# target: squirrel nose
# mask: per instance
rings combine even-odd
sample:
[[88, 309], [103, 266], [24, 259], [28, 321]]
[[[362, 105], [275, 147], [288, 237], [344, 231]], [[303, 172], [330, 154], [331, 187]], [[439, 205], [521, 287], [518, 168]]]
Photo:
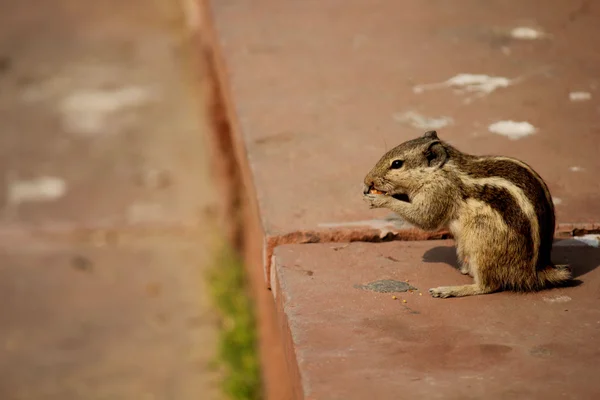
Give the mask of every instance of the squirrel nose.
[[363, 194], [365, 194], [365, 195], [369, 193], [371, 186], [373, 186], [373, 184], [371, 181], [370, 185], [364, 184], [363, 187]]

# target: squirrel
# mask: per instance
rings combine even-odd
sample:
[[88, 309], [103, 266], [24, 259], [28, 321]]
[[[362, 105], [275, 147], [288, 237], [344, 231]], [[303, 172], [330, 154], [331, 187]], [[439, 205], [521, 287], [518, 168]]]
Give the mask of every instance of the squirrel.
[[476, 156], [463, 153], [440, 139], [436, 131], [429, 131], [418, 138], [404, 142], [386, 153], [364, 178], [363, 199], [373, 208], [388, 208], [418, 228], [429, 231], [447, 228], [454, 238], [461, 272], [474, 278], [474, 284], [458, 286], [444, 286], [430, 289], [429, 293], [434, 297], [446, 298], [486, 294], [504, 290], [527, 292], [565, 283], [572, 278], [570, 266], [553, 264], [550, 260], [555, 227], [555, 213], [551, 194], [545, 182], [528, 164], [513, 158], [498, 156]]

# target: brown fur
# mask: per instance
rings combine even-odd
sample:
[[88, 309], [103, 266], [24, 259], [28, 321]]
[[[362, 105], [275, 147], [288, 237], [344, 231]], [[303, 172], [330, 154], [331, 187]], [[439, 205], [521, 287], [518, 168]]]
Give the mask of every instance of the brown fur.
[[[550, 192], [541, 177], [524, 162], [506, 157], [466, 155], [439, 139], [436, 131], [431, 131], [418, 138], [405, 142], [386, 153], [365, 177], [364, 198], [372, 208], [387, 208], [395, 212], [412, 224], [424, 230], [450, 229], [455, 239], [462, 273], [471, 275], [474, 279], [473, 285], [437, 287], [429, 290], [433, 297], [456, 297], [490, 293], [502, 290], [532, 291], [559, 284], [571, 279], [571, 272], [567, 266], [555, 266], [550, 260], [555, 223], [554, 209]], [[386, 194], [370, 194], [372, 188]]]

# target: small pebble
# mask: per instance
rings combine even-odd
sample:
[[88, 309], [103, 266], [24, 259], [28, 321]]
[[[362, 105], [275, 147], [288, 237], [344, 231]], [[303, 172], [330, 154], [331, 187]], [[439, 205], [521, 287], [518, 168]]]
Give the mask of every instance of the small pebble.
[[392, 296], [392, 299], [395, 300], [398, 298], [396, 296]]
[[420, 296], [422, 296], [422, 293], [419, 293]]
[[407, 301], [406, 300], [402, 300], [403, 303], [407, 303]]

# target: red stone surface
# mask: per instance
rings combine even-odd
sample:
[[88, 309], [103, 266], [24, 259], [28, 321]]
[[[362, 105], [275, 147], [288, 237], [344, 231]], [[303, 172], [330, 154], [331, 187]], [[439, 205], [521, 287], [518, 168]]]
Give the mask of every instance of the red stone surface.
[[[233, 138], [230, 142], [241, 170], [240, 179], [251, 199], [250, 211], [253, 215], [255, 191], [262, 228], [253, 225], [247, 232], [249, 258], [258, 264], [255, 246], [262, 245], [266, 277], [272, 281], [289, 368], [285, 378], [278, 360], [270, 369], [270, 378], [289, 379], [297, 398], [330, 399], [423, 397], [444, 398], [507, 398], [518, 397], [575, 398], [600, 396], [594, 380], [598, 353], [598, 249], [557, 249], [557, 262], [568, 257], [580, 265], [582, 286], [528, 295], [500, 294], [476, 298], [444, 300], [428, 298], [427, 288], [470, 280], [442, 264], [452, 252], [446, 250], [428, 255], [438, 261], [424, 264], [420, 256], [431, 247], [448, 246], [448, 242], [322, 244], [326, 241], [379, 240], [390, 227], [380, 228], [384, 210], [370, 211], [361, 200], [362, 179], [385, 150], [426, 130], [398, 120], [409, 111], [431, 118], [452, 117], [453, 123], [439, 130], [440, 136], [467, 153], [512, 155], [529, 163], [546, 179], [557, 202], [558, 221], [567, 230], [600, 222], [600, 183], [594, 175], [599, 168], [599, 83], [600, 9], [592, 2], [551, 4], [541, 1], [377, 1], [205, 0], [210, 7], [203, 16], [214, 30], [211, 43], [218, 54], [219, 75]], [[416, 94], [415, 86], [442, 82], [463, 73], [509, 78], [511, 85], [481, 96], [440, 86]], [[387, 277], [408, 279], [423, 290], [423, 297], [413, 293], [406, 304], [387, 295], [361, 291], [352, 286]], [[488, 125], [501, 120], [527, 121], [538, 129], [534, 135], [515, 140], [489, 132]], [[512, 28], [529, 27], [545, 31], [545, 38], [530, 40], [510, 38]], [[264, 316], [263, 338], [273, 338], [273, 321]], [[569, 92], [590, 92], [588, 101], [571, 102]], [[273, 352], [263, 350], [263, 357], [277, 357], [282, 343], [273, 339]], [[276, 270], [268, 271], [273, 250], [278, 263]], [[262, 297], [262, 310], [272, 310]], [[413, 231], [400, 234], [416, 239]], [[274, 390], [282, 397], [290, 393]]]
[[[464, 151], [477, 154], [493, 153], [517, 157], [531, 164], [547, 180], [554, 196], [563, 201], [557, 207], [558, 222], [597, 222], [600, 210], [600, 182], [593, 173], [599, 169], [599, 76], [600, 10], [593, 2], [567, 2], [548, 4], [542, 0], [523, 2], [455, 0], [451, 1], [310, 1], [211, 1], [219, 44], [229, 73], [229, 87], [253, 174], [265, 230], [272, 235], [316, 228], [325, 223], [346, 223], [385, 215], [367, 209], [361, 200], [360, 187], [364, 175], [387, 149], [424, 131], [396, 121], [395, 114], [413, 111], [429, 117], [450, 116], [455, 124], [439, 129], [440, 135]], [[459, 94], [449, 88], [432, 89], [419, 94], [413, 92], [414, 85], [443, 82], [460, 73], [481, 74], [517, 79], [512, 85], [476, 99], [473, 93]], [[488, 132], [488, 125], [500, 120], [528, 121], [539, 130], [533, 135], [516, 141]], [[508, 35], [513, 28], [525, 26], [543, 30], [549, 36], [538, 40], [516, 40]], [[569, 101], [569, 91], [590, 91], [592, 100], [580, 102]], [[576, 166], [584, 169], [575, 173], [569, 169]]]
[[[549, 290], [531, 294], [504, 293], [455, 299], [431, 298], [426, 291], [432, 287], [470, 282], [471, 278], [462, 275], [450, 265], [457, 263], [451, 241], [431, 242], [353, 243], [344, 247], [334, 244], [284, 245], [275, 250], [276, 281], [274, 289], [285, 336], [289, 342], [288, 358], [298, 369], [298, 398], [331, 400], [421, 398], [454, 399], [490, 399], [523, 398], [566, 399], [597, 398], [600, 394], [598, 357], [600, 350], [600, 249], [586, 246], [555, 247], [553, 258], [557, 263], [569, 262], [574, 268], [575, 275], [582, 283], [576, 287]], [[354, 288], [381, 279], [408, 280], [417, 290], [412, 293], [380, 293]]]

